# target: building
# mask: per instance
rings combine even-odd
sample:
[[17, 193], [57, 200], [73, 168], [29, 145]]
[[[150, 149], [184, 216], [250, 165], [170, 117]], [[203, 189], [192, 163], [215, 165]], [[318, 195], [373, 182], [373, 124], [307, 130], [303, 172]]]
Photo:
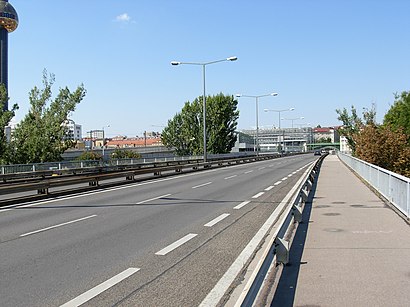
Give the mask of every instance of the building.
[[340, 150], [342, 153], [351, 154], [352, 152], [352, 150], [348, 143], [347, 138], [344, 136], [340, 136]]
[[317, 143], [339, 143], [340, 141], [340, 136], [338, 132], [338, 127], [315, 127], [317, 128], [313, 128], [313, 134], [314, 142]]
[[[313, 135], [311, 127], [303, 127], [299, 128], [284, 128], [280, 129], [276, 128], [268, 129], [259, 129], [258, 134], [259, 151], [263, 153], [264, 152], [305, 152], [308, 150], [308, 146], [313, 140]], [[242, 133], [251, 137], [253, 150], [256, 151], [256, 130], [241, 130]]]
[[74, 123], [74, 122], [71, 121], [67, 124], [66, 125], [68, 129], [68, 134], [76, 141], [81, 141], [82, 139], [82, 125]]
[[109, 148], [131, 148], [140, 147], [159, 146], [163, 146], [162, 142], [161, 137], [156, 136], [148, 137], [134, 137], [130, 138], [119, 136], [108, 140], [106, 143], [106, 147]]

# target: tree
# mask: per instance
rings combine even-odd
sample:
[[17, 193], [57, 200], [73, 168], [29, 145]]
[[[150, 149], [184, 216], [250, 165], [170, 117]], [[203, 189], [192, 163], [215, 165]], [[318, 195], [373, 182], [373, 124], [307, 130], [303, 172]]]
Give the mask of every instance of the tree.
[[4, 110], [4, 106], [9, 99], [6, 88], [5, 88], [4, 84], [0, 84], [0, 163], [2, 164], [6, 163], [9, 159], [8, 158], [8, 141], [5, 134], [5, 127], [8, 126], [11, 120], [15, 116], [15, 112], [18, 108], [18, 105], [16, 104], [13, 105], [11, 110]]
[[82, 160], [80, 161], [91, 160], [102, 160], [102, 155], [96, 152], [92, 151], [84, 151], [86, 152], [82, 152], [81, 155], [76, 158], [76, 160]]
[[137, 152], [130, 150], [122, 150], [118, 148], [111, 154], [111, 159], [139, 159], [141, 158], [141, 154]]
[[345, 108], [342, 110], [337, 109], [336, 111], [338, 115], [338, 120], [342, 121], [343, 125], [338, 131], [342, 135], [346, 137], [348, 144], [352, 150], [353, 155], [356, 150], [356, 145], [354, 140], [355, 136], [359, 134], [361, 129], [366, 125], [372, 124], [376, 124], [375, 120], [376, 116], [375, 105], [372, 105], [371, 109], [364, 108], [363, 115], [363, 121], [357, 113], [356, 109], [352, 104], [351, 109], [351, 114], [349, 114], [348, 110]]
[[400, 95], [395, 94], [395, 101], [394, 103], [385, 115], [383, 123], [385, 125], [389, 125], [393, 130], [397, 130], [401, 128], [403, 129], [403, 131], [407, 136], [408, 141], [410, 142], [410, 92], [403, 91]]
[[[164, 129], [162, 133], [162, 141], [165, 146], [175, 148], [177, 155], [196, 155], [203, 154], [203, 119], [202, 96], [195, 99], [192, 103], [186, 102], [180, 113], [177, 113], [173, 118], [168, 121], [168, 125]], [[226, 153], [230, 151], [234, 145], [236, 140], [236, 136], [235, 132], [239, 115], [237, 108], [237, 100], [232, 96], [226, 96], [221, 93], [215, 96], [208, 96], [206, 102], [207, 153]]]
[[82, 84], [72, 93], [67, 87], [59, 89], [59, 93], [53, 101], [52, 98], [52, 86], [55, 80], [54, 74], [47, 75], [47, 71], [43, 70], [43, 88], [39, 90], [36, 86], [30, 91], [29, 98], [31, 108], [28, 113], [24, 118], [17, 126], [10, 144], [10, 148], [12, 152], [10, 159], [12, 163], [31, 163], [56, 161], [61, 160], [61, 154], [67, 149], [73, 146], [73, 137], [68, 133], [68, 129], [65, 124], [71, 112], [75, 110], [77, 104], [81, 102], [87, 92]]
[[356, 108], [352, 104], [351, 109], [351, 114], [349, 114], [348, 110], [345, 108], [342, 110], [337, 109], [336, 111], [338, 115], [338, 119], [343, 123], [343, 126], [339, 128], [339, 134], [346, 137], [348, 144], [352, 150], [353, 153], [355, 153], [356, 145], [355, 147], [354, 135], [358, 134], [363, 125], [361, 118], [357, 114]]

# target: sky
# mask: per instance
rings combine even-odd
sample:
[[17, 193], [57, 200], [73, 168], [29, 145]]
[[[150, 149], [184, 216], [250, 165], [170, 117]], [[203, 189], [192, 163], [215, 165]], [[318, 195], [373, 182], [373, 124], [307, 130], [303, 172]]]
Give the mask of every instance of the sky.
[[[171, 61], [204, 63], [235, 56], [239, 59], [234, 62], [225, 61], [206, 66], [206, 95], [215, 95], [221, 92], [226, 95], [240, 94], [254, 96], [278, 92], [277, 96], [261, 97], [258, 101], [258, 126], [262, 129], [278, 125], [278, 112], [264, 112], [264, 110], [296, 109], [282, 114], [281, 127], [302, 126], [339, 126], [336, 110], [355, 106], [358, 111], [375, 106], [379, 123], [394, 101], [394, 94], [410, 90], [410, 37], [409, 0], [185, 0], [30, 0], [9, 0], [19, 15], [19, 25], [15, 32], [9, 34], [9, 104], [18, 103], [19, 107], [14, 122], [21, 120], [29, 110], [29, 92], [34, 86], [41, 87], [43, 69], [55, 75], [54, 94], [67, 85], [73, 92], [82, 83], [88, 93], [70, 117], [82, 127], [84, 136], [87, 131], [104, 128], [107, 137], [143, 135], [143, 131], [161, 131], [170, 119], [181, 110], [185, 102], [192, 101], [203, 94], [202, 67], [193, 65], [171, 66]], [[239, 117], [238, 130], [256, 128], [256, 98], [240, 97], [238, 101]]]

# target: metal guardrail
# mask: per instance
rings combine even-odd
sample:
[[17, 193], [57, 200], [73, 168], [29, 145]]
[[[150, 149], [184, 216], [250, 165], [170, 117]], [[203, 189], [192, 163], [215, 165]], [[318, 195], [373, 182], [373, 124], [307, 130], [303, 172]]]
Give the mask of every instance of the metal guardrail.
[[[147, 175], [161, 176], [163, 172], [181, 172], [185, 169], [196, 170], [227, 166], [231, 164], [245, 163], [276, 158], [279, 157], [276, 155], [263, 155], [259, 156], [252, 156], [248, 157], [218, 160], [219, 159], [211, 159], [204, 163], [202, 159], [198, 160], [186, 160], [162, 162], [158, 162], [147, 164], [127, 165], [127, 167], [120, 166], [96, 168], [89, 172], [76, 173], [77, 170], [70, 170], [70, 175], [65, 174], [61, 175], [59, 171], [50, 171], [53, 173], [44, 173], [39, 177], [19, 179], [14, 181], [0, 183], [0, 195], [13, 194], [24, 192], [35, 191], [40, 195], [46, 195], [50, 194], [50, 189], [65, 186], [71, 186], [77, 184], [88, 183], [88, 187], [98, 187], [102, 181], [113, 179], [124, 178], [127, 182], [146, 179], [148, 178], [136, 178], [136, 176]], [[10, 203], [13, 199], [0, 200], [0, 204]], [[60, 193], [70, 191], [66, 189], [59, 192]], [[54, 196], [57, 192], [53, 192]]]
[[[305, 202], [308, 200], [322, 162], [326, 155], [322, 155], [308, 170], [289, 194], [289, 198], [284, 200], [275, 211], [270, 218], [274, 217], [276, 221], [266, 237], [265, 243], [262, 247], [261, 256], [255, 266], [250, 271], [252, 272], [246, 282], [242, 282], [242, 289], [240, 294], [233, 298], [231, 298], [230, 305], [239, 306], [264, 306], [266, 303], [266, 291], [270, 291], [271, 285], [271, 275], [275, 275], [276, 273], [274, 268], [279, 264], [289, 264], [289, 253], [293, 231], [302, 220], [302, 214]], [[276, 274], [275, 279], [280, 277]]]
[[301, 221], [304, 204], [309, 198], [315, 182], [322, 161], [328, 155], [323, 155], [314, 163], [312, 163], [308, 169], [265, 222], [245, 248], [215, 286], [208, 294], [199, 306], [203, 307], [223, 304], [229, 306], [265, 306], [267, 302], [266, 292], [272, 287], [271, 281], [274, 275], [277, 279], [276, 272], [276, 265], [280, 263], [287, 264], [289, 260], [290, 243], [296, 223]]
[[371, 186], [409, 219], [410, 219], [410, 178], [408, 178], [371, 164], [356, 158], [339, 152], [338, 157], [356, 173], [362, 178]]

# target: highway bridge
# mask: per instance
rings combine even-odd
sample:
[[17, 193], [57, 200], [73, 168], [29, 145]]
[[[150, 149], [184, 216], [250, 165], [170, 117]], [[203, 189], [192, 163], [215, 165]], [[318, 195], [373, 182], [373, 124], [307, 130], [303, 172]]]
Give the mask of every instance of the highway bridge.
[[[282, 306], [303, 305], [329, 305], [346, 302], [369, 303], [373, 306], [386, 302], [390, 296], [394, 298], [395, 307], [410, 301], [409, 284], [410, 234], [404, 211], [395, 213], [362, 182], [335, 156], [326, 157], [320, 170], [312, 175], [312, 168], [320, 158], [310, 153], [218, 167], [209, 167], [197, 172], [185, 172], [138, 181], [34, 201], [17, 202], [0, 208], [0, 306], [237, 306], [263, 305]], [[267, 254], [263, 249], [270, 233], [274, 233], [280, 219], [273, 219], [279, 208], [285, 208], [292, 199], [305, 202], [302, 221], [297, 229], [291, 229], [295, 236], [288, 259], [279, 261], [268, 269], [261, 287], [251, 299], [247, 297], [250, 275]], [[370, 290], [363, 297], [357, 287], [354, 293], [355, 300], [350, 300], [344, 295], [359, 283]], [[341, 291], [337, 291], [340, 282], [350, 281]], [[388, 297], [385, 292], [375, 293], [390, 284]], [[380, 276], [378, 287], [374, 288], [374, 276]], [[308, 248], [308, 262], [303, 258], [304, 248]], [[305, 186], [310, 185], [310, 192], [298, 189]], [[365, 241], [355, 241], [361, 234]], [[350, 229], [349, 222], [357, 223]], [[300, 250], [291, 253], [298, 245]], [[310, 271], [302, 271], [305, 265]]]

